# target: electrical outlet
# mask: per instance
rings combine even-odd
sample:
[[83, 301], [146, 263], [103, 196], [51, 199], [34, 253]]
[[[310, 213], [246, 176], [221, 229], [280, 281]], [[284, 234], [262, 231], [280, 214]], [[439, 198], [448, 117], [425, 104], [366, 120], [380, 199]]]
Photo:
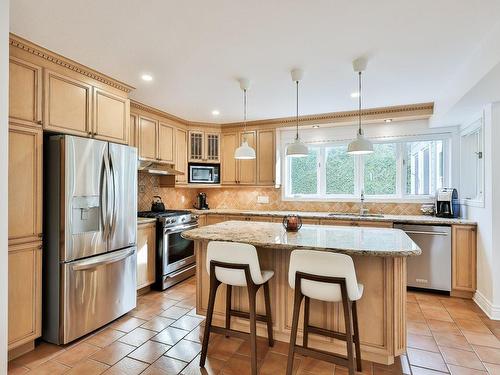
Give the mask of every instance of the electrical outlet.
[[139, 185], [139, 191], [140, 193], [144, 193], [145, 191], [145, 186], [143, 185]]
[[269, 197], [267, 196], [258, 196], [257, 199], [257, 203], [264, 204], [268, 204], [269, 202]]

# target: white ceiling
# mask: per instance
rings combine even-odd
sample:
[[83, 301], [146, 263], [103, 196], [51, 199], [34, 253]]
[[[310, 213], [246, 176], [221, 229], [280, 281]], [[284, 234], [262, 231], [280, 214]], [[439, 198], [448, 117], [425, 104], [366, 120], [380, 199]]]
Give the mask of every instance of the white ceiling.
[[[301, 113], [310, 114], [354, 109], [357, 103], [349, 96], [356, 88], [356, 78], [351, 67], [351, 61], [362, 54], [369, 57], [368, 69], [365, 75], [365, 106], [372, 107], [414, 103], [440, 100], [466, 60], [481, 43], [499, 20], [500, 0], [426, 0], [412, 1], [390, 0], [318, 0], [314, 1], [292, 0], [256, 1], [228, 0], [198, 1], [148, 0], [144, 1], [120, 0], [13, 0], [11, 4], [11, 31], [32, 41], [136, 87], [130, 97], [192, 121], [226, 122], [239, 121], [242, 116], [242, 97], [236, 78], [247, 77], [253, 82], [249, 92], [249, 119], [259, 119], [294, 115], [295, 92], [289, 73], [291, 68], [300, 67], [306, 71], [301, 87]], [[139, 78], [144, 71], [154, 76], [153, 82], [145, 83]], [[217, 108], [221, 114], [216, 119], [210, 112]]]

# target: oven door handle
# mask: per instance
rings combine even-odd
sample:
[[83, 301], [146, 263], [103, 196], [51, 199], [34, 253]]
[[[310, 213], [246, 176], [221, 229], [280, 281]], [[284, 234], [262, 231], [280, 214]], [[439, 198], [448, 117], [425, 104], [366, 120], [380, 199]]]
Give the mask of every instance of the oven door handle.
[[193, 265], [185, 268], [184, 268], [174, 273], [170, 274], [169, 274], [165, 277], [170, 278], [174, 278], [188, 271], [190, 271], [195, 268], [196, 268], [196, 264]]
[[183, 227], [169, 228], [164, 230], [164, 234], [171, 234], [181, 232], [185, 230], [197, 228], [198, 226], [197, 222], [196, 224], [192, 224], [181, 226]]

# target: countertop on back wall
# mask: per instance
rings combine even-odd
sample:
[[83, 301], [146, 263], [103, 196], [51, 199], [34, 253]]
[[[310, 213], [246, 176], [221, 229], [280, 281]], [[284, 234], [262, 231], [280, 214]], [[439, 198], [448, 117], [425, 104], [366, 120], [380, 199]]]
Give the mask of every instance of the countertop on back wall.
[[342, 213], [335, 213], [335, 216], [330, 216], [331, 212], [313, 212], [291, 211], [276, 211], [254, 210], [222, 209], [197, 210], [193, 208], [192, 212], [200, 215], [205, 214], [230, 215], [258, 216], [277, 217], [282, 217], [289, 214], [296, 214], [303, 218], [318, 219], [330, 219], [339, 220], [362, 221], [385, 222], [421, 224], [448, 225], [458, 224], [473, 225], [477, 225], [475, 221], [461, 218], [453, 219], [422, 215], [383, 215], [382, 217], [366, 216], [356, 216], [346, 215]]

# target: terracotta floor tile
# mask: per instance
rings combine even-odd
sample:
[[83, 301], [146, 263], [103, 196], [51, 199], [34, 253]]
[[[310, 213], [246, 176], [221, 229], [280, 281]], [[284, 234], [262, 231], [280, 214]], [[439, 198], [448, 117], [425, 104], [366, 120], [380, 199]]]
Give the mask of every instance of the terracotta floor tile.
[[482, 346], [480, 346], [474, 345], [473, 348], [476, 353], [483, 362], [486, 362], [500, 365], [500, 349]]
[[[301, 360], [297, 371], [300, 375], [301, 372], [306, 372], [318, 375], [331, 375], [334, 373], [334, 369], [335, 365], [324, 361], [320, 361], [309, 357], [305, 357]], [[287, 358], [287, 356], [281, 358]]]
[[74, 375], [96, 375], [101, 374], [109, 368], [109, 366], [99, 362], [91, 360], [92, 359], [88, 359], [79, 363], [68, 372], [65, 374]]
[[190, 331], [198, 326], [204, 319], [192, 316], [185, 315], [183, 316], [173, 323], [170, 326], [189, 331]]
[[201, 349], [201, 345], [197, 343], [185, 340], [181, 340], [171, 348], [167, 351], [165, 355], [185, 362], [190, 362], [200, 353]]
[[12, 360], [10, 363], [9, 361], [7, 373], [9, 375], [21, 375], [26, 373], [30, 371], [29, 368], [20, 365], [16, 365]]
[[412, 375], [441, 375], [449, 373], [447, 371], [446, 373], [428, 369], [416, 366], [411, 366]]
[[484, 346], [492, 347], [496, 348], [500, 348], [500, 340], [495, 336], [492, 334], [486, 334], [463, 331], [463, 333], [466, 338], [469, 342], [470, 344]]
[[156, 316], [150, 320], [142, 325], [141, 324], [141, 328], [143, 328], [159, 332], [171, 325], [176, 320], [167, 318], [160, 316]]
[[180, 373], [187, 364], [188, 363], [172, 358], [162, 356], [154, 363], [144, 371], [141, 375], [176, 375]]
[[[235, 354], [227, 361], [226, 361], [224, 366], [221, 370], [220, 375], [251, 375], [251, 366], [249, 357], [237, 354]], [[258, 362], [258, 367], [259, 369], [263, 362]], [[276, 375], [278, 374], [273, 374]]]
[[75, 366], [79, 362], [91, 356], [102, 348], [92, 345], [83, 342], [69, 349], [54, 358], [56, 361], [70, 367]]
[[106, 364], [112, 366], [124, 357], [136, 349], [135, 347], [121, 342], [117, 341], [95, 353], [91, 358], [92, 359]]
[[400, 358], [401, 365], [402, 371], [404, 375], [411, 375], [411, 371], [409, 363], [409, 361], [406, 355], [401, 355]]
[[487, 375], [487, 373], [488, 372], [479, 370], [458, 366], [454, 365], [450, 365], [449, 367], [451, 375]]
[[484, 363], [486, 364], [484, 364], [488, 371], [490, 375], [500, 375], [500, 365], [494, 364]]
[[192, 341], [200, 343], [202, 342], [202, 338], [204, 333], [204, 327], [200, 326], [198, 326], [195, 328], [187, 335], [185, 337], [186, 340]]
[[440, 352], [433, 337], [431, 336], [427, 336], [408, 333], [407, 336], [407, 346], [413, 348], [425, 350], [435, 352]]
[[470, 351], [473, 351], [471, 346], [463, 335], [459, 335], [451, 334], [444, 332], [434, 332], [434, 338], [438, 346], [448, 347]]
[[434, 320], [430, 319], [432, 320], [427, 320], [427, 324], [431, 331], [434, 332], [442, 332], [451, 334], [462, 335], [461, 331], [458, 327], [454, 322], [450, 322], [438, 320]]
[[407, 331], [408, 333], [417, 334], [421, 335], [432, 336], [432, 334], [428, 326], [425, 322], [413, 322], [409, 321], [408, 323], [407, 321]]
[[[259, 374], [264, 375], [268, 375], [285, 374], [288, 360], [287, 356], [271, 352], [269, 352], [266, 356], [260, 368]], [[299, 368], [301, 363], [301, 359], [294, 358], [293, 369], [292, 374], [296, 374]]]
[[12, 363], [15, 365], [25, 367], [31, 369], [35, 368], [45, 362], [51, 359], [65, 351], [64, 347], [42, 342], [42, 343], [36, 346], [34, 350], [20, 357], [13, 360]]
[[126, 334], [121, 331], [111, 328], [107, 328], [89, 337], [85, 342], [89, 344], [101, 347], [104, 347], [109, 345], [120, 338]]
[[413, 365], [444, 372], [447, 372], [447, 368], [441, 354], [432, 352], [425, 351], [417, 349], [408, 348], [407, 352], [408, 358], [410, 365]]
[[454, 319], [459, 328], [464, 331], [476, 332], [478, 333], [491, 334], [490, 330], [483, 322], [479, 320], [459, 319]]
[[146, 369], [149, 365], [140, 361], [131, 358], [125, 357], [108, 369], [105, 373], [107, 375], [137, 375]]
[[183, 338], [190, 332], [173, 327], [167, 327], [167, 328], [160, 332], [156, 335], [151, 338], [151, 340], [163, 343], [169, 345], [173, 346], [174, 345]]
[[453, 319], [445, 308], [427, 307], [421, 307], [423, 316], [427, 319], [440, 320], [444, 321], [453, 322]]
[[56, 375], [65, 373], [71, 369], [67, 366], [53, 360], [49, 360], [29, 372], [30, 375]]
[[171, 346], [158, 342], [152, 341], [150, 340], [143, 344], [127, 356], [143, 362], [150, 363], [154, 362], [168, 350]]
[[199, 364], [200, 356], [196, 356], [189, 364], [189, 365], [184, 368], [181, 373], [183, 375], [215, 375], [219, 374], [222, 368], [226, 363], [226, 362], [211, 357], [207, 357], [204, 368], [199, 368]]
[[470, 309], [466, 307], [462, 307], [458, 308], [456, 307], [452, 307], [454, 308], [447, 308], [447, 310], [450, 315], [454, 319], [462, 319], [477, 320], [481, 320], [479, 315]]
[[208, 348], [208, 356], [215, 358], [219, 360], [226, 361], [230, 359], [238, 350], [244, 341], [238, 338], [232, 338], [234, 337], [227, 338], [222, 335], [217, 335], [211, 334], [210, 336]]
[[[257, 358], [259, 359], [263, 359], [266, 355], [270, 349], [267, 338], [258, 337], [257, 340]], [[242, 342], [237, 351], [237, 353], [242, 355], [251, 356], [250, 340], [248, 339]], [[227, 339], [223, 336], [221, 342], [226, 342]]]
[[190, 310], [187, 314], [187, 315], [192, 316], [198, 317], [203, 319], [206, 317], [202, 315], [198, 315], [196, 312], [196, 308], [194, 308]]
[[162, 313], [160, 315], [164, 317], [173, 319], [177, 320], [190, 311], [190, 309], [177, 307], [173, 306], [167, 309]]
[[190, 297], [182, 300], [176, 304], [176, 306], [184, 308], [192, 309], [193, 308], [196, 306], [196, 296], [194, 295]]
[[114, 323], [110, 326], [114, 329], [128, 333], [146, 322], [145, 320], [144, 320], [129, 316], [126, 316], [119, 319]]
[[485, 370], [485, 369], [480, 360], [475, 353], [463, 350], [457, 349], [452, 348], [440, 347], [441, 352], [446, 364], [461, 366], [478, 370]]
[[119, 341], [127, 344], [135, 346], [139, 346], [141, 345], [157, 334], [157, 332], [145, 329], [139, 327], [132, 331], [126, 334], [126, 335], [119, 339]]

